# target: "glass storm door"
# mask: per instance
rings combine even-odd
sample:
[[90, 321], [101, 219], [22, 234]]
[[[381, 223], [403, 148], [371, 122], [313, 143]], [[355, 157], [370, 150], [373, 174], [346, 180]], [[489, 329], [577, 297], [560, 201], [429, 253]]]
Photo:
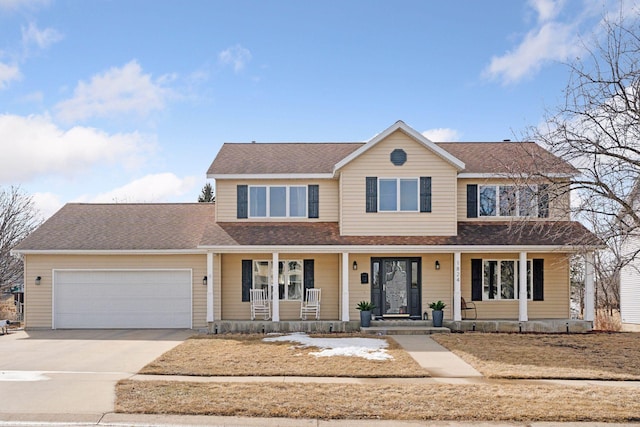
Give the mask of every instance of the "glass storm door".
[[373, 258], [372, 263], [372, 301], [378, 308], [373, 312], [378, 316], [403, 317], [421, 317], [420, 290], [420, 260], [416, 258]]

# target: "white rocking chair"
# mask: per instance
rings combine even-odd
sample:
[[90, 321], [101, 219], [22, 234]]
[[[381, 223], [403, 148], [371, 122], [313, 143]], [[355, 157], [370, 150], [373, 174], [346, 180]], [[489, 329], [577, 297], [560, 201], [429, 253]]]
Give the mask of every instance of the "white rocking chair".
[[303, 321], [307, 319], [307, 314], [314, 314], [317, 321], [320, 316], [321, 289], [310, 288], [306, 290], [306, 295], [305, 300], [301, 304], [300, 317]]
[[270, 301], [266, 297], [265, 293], [263, 289], [250, 289], [251, 316], [251, 320], [255, 320], [256, 316], [262, 316], [266, 320], [271, 319], [271, 308]]

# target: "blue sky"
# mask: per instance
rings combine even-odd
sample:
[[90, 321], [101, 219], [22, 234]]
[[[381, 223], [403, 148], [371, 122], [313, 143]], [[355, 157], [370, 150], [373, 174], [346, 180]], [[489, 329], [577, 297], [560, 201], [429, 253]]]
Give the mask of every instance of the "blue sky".
[[400, 119], [434, 141], [492, 141], [518, 138], [528, 126], [538, 125], [546, 111], [561, 103], [569, 72], [564, 62], [585, 54], [583, 43], [598, 37], [598, 22], [609, 13], [637, 14], [638, 0], [616, 1], [588, 0], [379, 1], [373, 0], [276, 1], [62, 0], [0, 0], [0, 186], [20, 185], [47, 217], [68, 202], [164, 202], [195, 201], [206, 180], [206, 170], [223, 142], [274, 141], [318, 142], [365, 141]]

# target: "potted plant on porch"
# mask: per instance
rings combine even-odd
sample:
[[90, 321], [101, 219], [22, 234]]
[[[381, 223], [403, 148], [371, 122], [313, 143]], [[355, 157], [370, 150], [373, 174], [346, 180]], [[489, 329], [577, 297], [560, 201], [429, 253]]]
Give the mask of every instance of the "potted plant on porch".
[[443, 310], [446, 306], [446, 304], [440, 300], [436, 301], [438, 302], [433, 302], [428, 305], [432, 309], [432, 313], [433, 325], [435, 327], [442, 327], [443, 317]]
[[360, 315], [361, 327], [369, 327], [371, 320], [372, 312], [376, 307], [374, 304], [368, 301], [362, 301], [357, 304], [356, 308], [360, 311]]

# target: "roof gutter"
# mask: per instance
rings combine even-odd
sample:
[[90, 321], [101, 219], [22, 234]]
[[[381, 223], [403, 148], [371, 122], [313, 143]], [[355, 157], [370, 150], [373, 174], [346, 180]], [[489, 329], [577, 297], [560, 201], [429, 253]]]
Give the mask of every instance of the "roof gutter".
[[377, 254], [388, 253], [452, 253], [456, 252], [473, 253], [496, 253], [519, 252], [555, 252], [572, 253], [597, 250], [602, 248], [597, 246], [553, 245], [516, 245], [512, 246], [504, 245], [481, 246], [473, 245], [379, 245], [374, 246], [360, 245], [325, 245], [313, 246], [309, 245], [301, 246], [268, 246], [264, 245], [248, 246], [227, 246], [213, 245], [207, 246], [203, 245], [198, 248], [217, 253], [293, 253], [297, 254], [308, 253], [373, 253]]

